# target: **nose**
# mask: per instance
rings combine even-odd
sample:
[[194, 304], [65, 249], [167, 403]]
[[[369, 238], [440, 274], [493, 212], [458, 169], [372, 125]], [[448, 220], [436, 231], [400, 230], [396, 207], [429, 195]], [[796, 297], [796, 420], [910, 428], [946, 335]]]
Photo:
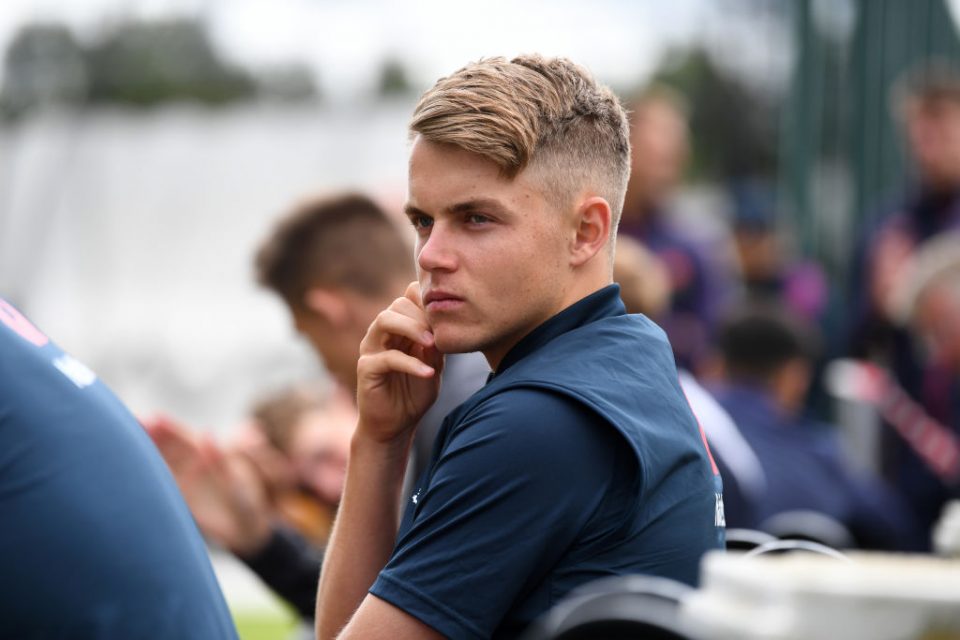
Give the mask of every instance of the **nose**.
[[435, 221], [428, 236], [420, 240], [417, 255], [417, 263], [421, 270], [429, 272], [436, 271], [452, 271], [456, 269], [457, 262], [452, 234], [443, 224]]

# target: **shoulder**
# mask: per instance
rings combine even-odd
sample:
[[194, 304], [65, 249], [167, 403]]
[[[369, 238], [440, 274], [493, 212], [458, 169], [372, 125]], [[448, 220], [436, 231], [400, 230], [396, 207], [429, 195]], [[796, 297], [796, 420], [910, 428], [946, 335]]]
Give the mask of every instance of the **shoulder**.
[[485, 398], [455, 424], [450, 435], [445, 457], [467, 449], [487, 451], [501, 459], [514, 459], [520, 462], [542, 461], [562, 464], [566, 460], [595, 456], [605, 460], [614, 452], [617, 435], [601, 416], [577, 399], [562, 393], [540, 388], [518, 386], [504, 389]]

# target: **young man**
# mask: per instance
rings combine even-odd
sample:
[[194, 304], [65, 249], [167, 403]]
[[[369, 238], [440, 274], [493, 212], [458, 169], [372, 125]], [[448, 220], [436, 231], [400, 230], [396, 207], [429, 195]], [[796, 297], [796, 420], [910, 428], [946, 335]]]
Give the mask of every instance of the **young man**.
[[[407, 214], [419, 236], [416, 252], [419, 280], [375, 319], [362, 343], [358, 372], [359, 421], [353, 440], [344, 496], [321, 574], [318, 611], [318, 638], [513, 637], [575, 586], [608, 575], [645, 572], [695, 583], [700, 556], [722, 542], [722, 506], [719, 483], [700, 432], [679, 387], [670, 346], [661, 330], [641, 316], [627, 316], [611, 278], [613, 241], [629, 170], [627, 118], [613, 94], [568, 60], [532, 57], [481, 60], [438, 82], [421, 100], [413, 116]], [[445, 418], [430, 464], [407, 506], [399, 534], [396, 508], [414, 426], [436, 397], [444, 353], [482, 351], [494, 372], [486, 386]]]

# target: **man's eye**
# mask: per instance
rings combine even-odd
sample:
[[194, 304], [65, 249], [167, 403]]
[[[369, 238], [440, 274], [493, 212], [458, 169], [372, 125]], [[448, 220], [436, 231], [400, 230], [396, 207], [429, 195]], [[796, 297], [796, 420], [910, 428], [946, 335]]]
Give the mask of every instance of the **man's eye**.
[[484, 224], [490, 222], [491, 220], [490, 218], [484, 215], [480, 214], [469, 214], [466, 219], [469, 224]]
[[433, 219], [428, 216], [419, 215], [417, 216], [411, 216], [411, 223], [413, 224], [414, 228], [419, 230], [429, 228], [433, 223]]

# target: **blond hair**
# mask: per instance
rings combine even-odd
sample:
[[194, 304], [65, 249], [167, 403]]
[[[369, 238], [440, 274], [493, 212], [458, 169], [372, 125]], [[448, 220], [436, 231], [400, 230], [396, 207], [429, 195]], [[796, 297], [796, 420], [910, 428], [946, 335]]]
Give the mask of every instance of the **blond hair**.
[[440, 80], [422, 96], [414, 112], [410, 127], [412, 136], [419, 135], [431, 142], [449, 144], [489, 159], [499, 167], [503, 176], [512, 179], [525, 169], [537, 172], [547, 198], [560, 209], [568, 207], [577, 191], [590, 186], [607, 201], [612, 210], [612, 228], [616, 230], [630, 171], [630, 156], [628, 122], [622, 106], [610, 89], [597, 83], [586, 70], [566, 59], [527, 55], [508, 60], [501, 57], [479, 60]]

